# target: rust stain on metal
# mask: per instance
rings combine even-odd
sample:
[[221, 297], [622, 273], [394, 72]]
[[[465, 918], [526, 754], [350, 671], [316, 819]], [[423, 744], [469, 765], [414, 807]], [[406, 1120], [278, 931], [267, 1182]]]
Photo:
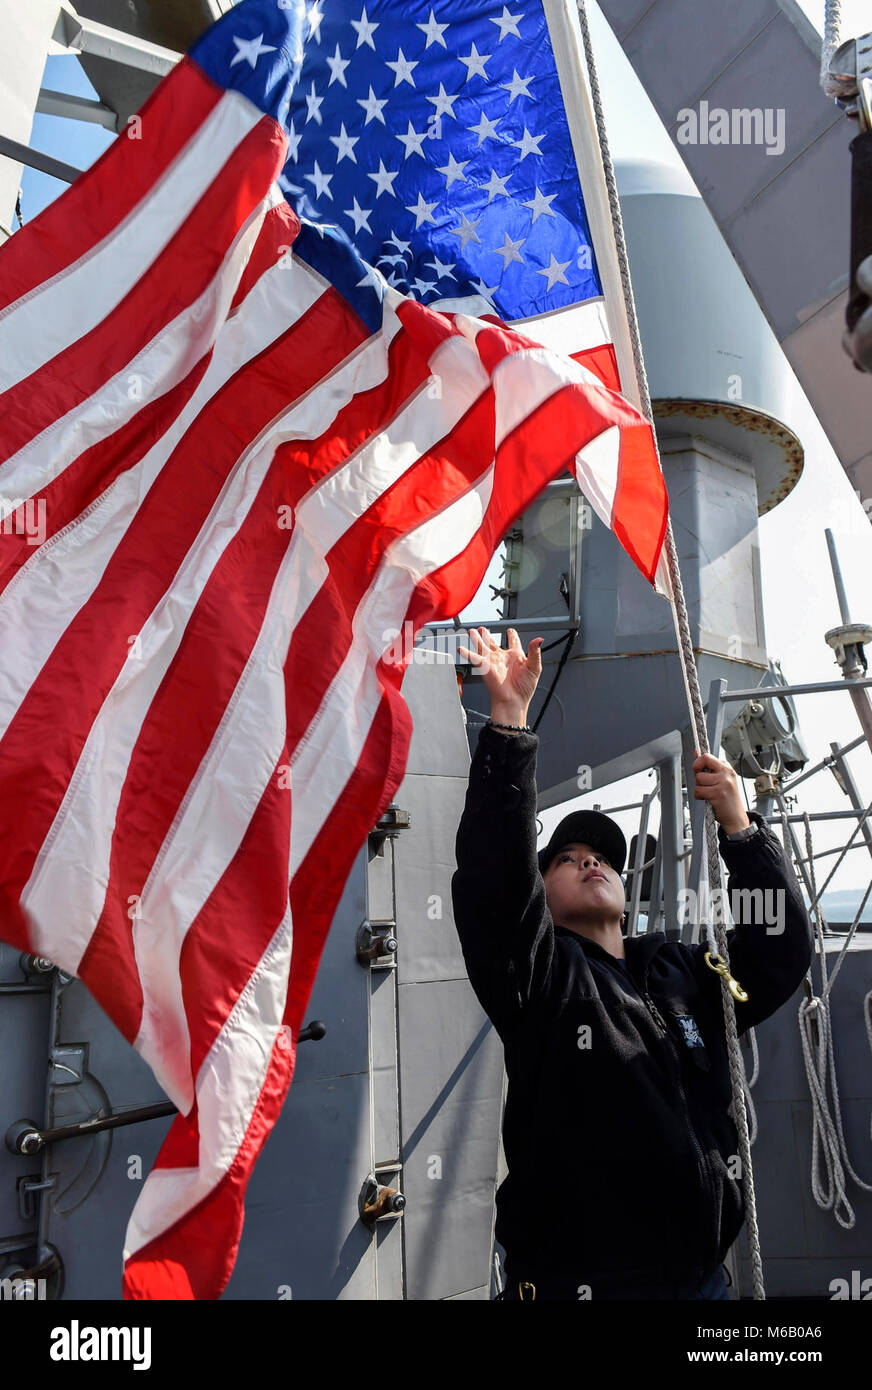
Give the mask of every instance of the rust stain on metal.
[[804, 452], [798, 437], [782, 423], [760, 411], [724, 402], [713, 401], [671, 400], [655, 400], [652, 405], [655, 420], [672, 416], [683, 416], [705, 420], [716, 418], [759, 435], [777, 447], [784, 456], [786, 470], [778, 484], [767, 496], [758, 498], [758, 515], [763, 515], [770, 511], [792, 491], [801, 476], [804, 462]]

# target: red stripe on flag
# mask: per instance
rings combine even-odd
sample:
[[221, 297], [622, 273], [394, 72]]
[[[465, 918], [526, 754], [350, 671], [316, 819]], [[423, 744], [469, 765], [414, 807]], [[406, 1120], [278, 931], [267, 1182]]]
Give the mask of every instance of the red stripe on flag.
[[[86, 450], [35, 496], [45, 503], [45, 540], [60, 532], [109, 488], [121, 473], [135, 466], [169, 429], [196, 390], [212, 359], [212, 348], [182, 380], [156, 399], [146, 401], [130, 420]], [[230, 308], [233, 315], [264, 273], [273, 267], [281, 251], [293, 238], [300, 225], [290, 208], [284, 205], [269, 210]], [[0, 532], [0, 595], [21, 566], [35, 553], [24, 528], [24, 518], [15, 513]], [[348, 312], [346, 333], [356, 332], [352, 347], [366, 336], [356, 316]], [[275, 414], [287, 404], [288, 396], [274, 384], [263, 387], [275, 398]], [[239, 375], [274, 349], [272, 344], [234, 375]], [[293, 369], [294, 363], [282, 361], [277, 365], [281, 373]], [[329, 332], [323, 335], [326, 344], [336, 331], [332, 320]], [[294, 325], [276, 341], [280, 344], [293, 332]], [[317, 344], [321, 330], [315, 326], [313, 340]]]
[[[62, 531], [111, 486], [121, 474], [136, 466], [167, 431], [197, 388], [209, 364], [211, 353], [200, 360], [186, 377], [163, 396], [145, 403], [132, 419], [114, 433], [97, 441], [35, 496], [45, 504], [45, 540], [50, 539]], [[21, 567], [35, 554], [22, 524], [19, 531], [3, 529], [0, 539], [0, 596]]]
[[616, 392], [620, 392], [621, 388], [616, 356], [613, 344], [604, 344], [572, 354], [572, 359], [590, 371], [601, 380], [606, 387]]
[[139, 112], [143, 138], [135, 140], [135, 159], [128, 143], [132, 127], [109, 146], [97, 160], [78, 177], [62, 197], [51, 203], [27, 226], [25, 235], [14, 234], [0, 250], [0, 311], [65, 270], [90, 251], [115, 229], [148, 193], [226, 93], [186, 56], [152, 93]]
[[[380, 815], [386, 809], [404, 776], [412, 730], [411, 716], [398, 690], [403, 674], [381, 662], [376, 667], [384, 692], [359, 758], [330, 817], [319, 832], [291, 882], [290, 899], [294, 928], [293, 950], [285, 1022], [290, 1026], [295, 1042], [298, 1037], [327, 934], [346, 881], [360, 849]], [[332, 864], [330, 876], [324, 875], [324, 863]]]
[[[128, 634], [138, 634], [175, 575], [244, 448], [270, 418], [264, 411], [266, 393], [254, 392], [244, 374], [234, 380], [232, 393], [225, 391], [213, 400], [197, 431], [190, 431], [163, 468], [139, 508], [89, 600], [71, 622], [15, 714], [0, 745], [7, 769], [6, 798], [0, 809], [0, 841], [8, 836], [10, 872], [6, 886], [23, 889], [78, 761], [88, 733], [129, 652]], [[34, 747], [45, 747], [44, 729], [57, 729], [59, 737], [45, 750], [44, 775], [34, 787], [32, 764]], [[312, 381], [319, 375], [317, 361], [300, 354], [303, 373]], [[82, 670], [88, 671], [88, 682], [82, 683]]]
[[[132, 1042], [139, 1032], [143, 998], [127, 904], [131, 894], [140, 894], [250, 657], [289, 537], [276, 523], [282, 488], [281, 470], [274, 462], [248, 515], [222, 555], [190, 619], [172, 665], [151, 702], [129, 763], [116, 815], [104, 908], [77, 972], [96, 998], [106, 998], [108, 1011], [119, 1030]], [[225, 926], [239, 953], [220, 992], [238, 994], [234, 984], [248, 959], [244, 949], [250, 912], [241, 915], [235, 896]], [[259, 893], [267, 883], [266, 868], [251, 880]], [[220, 933], [209, 943], [216, 957], [220, 954]], [[283, 896], [286, 902], [286, 871]]]
[[[108, 989], [108, 1008], [115, 1024], [130, 1041], [138, 1034], [143, 999], [135, 962], [127, 904], [132, 882], [143, 885], [222, 717], [256, 639], [274, 576], [292, 533], [278, 526], [278, 507], [296, 499], [278, 452], [247, 520], [231, 540], [196, 605], [170, 672], [151, 703], [131, 759], [117, 815], [105, 908], [82, 962], [80, 974], [95, 994], [108, 986], [118, 961], [127, 962], [126, 989]], [[212, 455], [230, 438], [229, 421], [235, 433], [235, 449], [241, 452], [281, 410], [302, 396], [366, 337], [364, 328], [333, 290], [324, 293], [285, 335], [239, 371], [210, 402], [175, 453], [174, 465], [184, 469], [202, 454]], [[221, 665], [216, 662], [216, 631], [224, 636]], [[228, 613], [235, 614], [235, 626], [226, 627]], [[295, 480], [302, 492], [308, 484]]]
[[[389, 803], [403, 777], [411, 734], [411, 718], [399, 691], [399, 673], [379, 667], [385, 678], [385, 698], [380, 702], [361, 755], [335, 812], [314, 842], [291, 886], [291, 904], [294, 921], [294, 943], [285, 1020], [297, 1041], [325, 937], [359, 847], [374, 822]], [[232, 1274], [243, 1224], [245, 1191], [252, 1168], [281, 1111], [292, 1076], [295, 1050], [283, 1047], [280, 1039], [273, 1049], [269, 1068], [244, 1139], [228, 1172], [205, 1199], [126, 1262], [123, 1283], [124, 1299], [218, 1299]], [[190, 1121], [178, 1116], [154, 1166], [167, 1168], [196, 1163], [195, 1132]], [[325, 884], [323, 862], [334, 867]]]
[[188, 307], [192, 306], [215, 278], [237, 232], [266, 195], [285, 159], [286, 140], [272, 119], [264, 116], [233, 152], [201, 200], [147, 271], [117, 306], [94, 329], [0, 397], [4, 421], [4, 461], [58, 419], [99, 391], [106, 381], [131, 363], [138, 353]]
[[[284, 785], [279, 771], [288, 763], [286, 749], [266, 788], [234, 858], [187, 933], [181, 950], [179, 970], [191, 1045], [191, 1068], [194, 1079], [285, 915], [288, 905], [288, 875], [292, 790]], [[305, 816], [305, 805], [296, 809]]]
[[[432, 453], [419, 460], [356, 521], [327, 555], [328, 575], [317, 595], [296, 624], [284, 672], [287, 701], [287, 761], [314, 718], [334, 675], [345, 659], [353, 637], [352, 619], [391, 542], [468, 489], [478, 472], [481, 441], [493, 437], [493, 405], [489, 392]], [[187, 1009], [190, 1033], [198, 1058], [205, 1054], [250, 975], [250, 963], [239, 951], [239, 942], [262, 937], [258, 916], [242, 905], [232, 867], [215, 889], [208, 904], [188, 930], [184, 948], [202, 961], [211, 953], [225, 960], [222, 988], [224, 1011], [211, 1001], [207, 1019], [192, 995], [192, 1007]], [[178, 766], [161, 767], [160, 749], [173, 746], [185, 729], [167, 727], [156, 734], [145, 759], [149, 777], [180, 802], [189, 771], [185, 755]], [[201, 717], [188, 736], [198, 754], [203, 730], [212, 724], [200, 711], [214, 697], [216, 722], [225, 703], [223, 690], [196, 692], [196, 667], [189, 675], [178, 671], [184, 686], [195, 684], [189, 700]], [[291, 492], [285, 484], [284, 498], [296, 501], [302, 490], [298, 468], [288, 469], [284, 448], [276, 455], [297, 487]], [[401, 339], [395, 358], [404, 362], [416, 384], [421, 367], [410, 358], [408, 340]], [[198, 655], [203, 671], [209, 670], [208, 651]], [[145, 836], [149, 857], [157, 837]], [[133, 832], [130, 852], [135, 855], [139, 841]], [[385, 395], [382, 404], [388, 410], [394, 402]], [[400, 374], [391, 374], [395, 388]]]
[[653, 585], [668, 523], [668, 493], [658, 461], [652, 427], [643, 424], [635, 426], [625, 425], [620, 430], [619, 470], [613, 514], [613, 529], [620, 543]]
[[233, 316], [239, 306], [246, 298], [258, 280], [290, 250], [299, 232], [300, 224], [297, 215], [285, 201], [268, 209], [261, 230], [239, 283], [227, 318]]
[[[282, 1109], [292, 1076], [291, 1053], [282, 1045], [282, 1036], [273, 1046], [266, 1079], [258, 1097], [246, 1133], [229, 1170], [209, 1194], [166, 1231], [147, 1244], [125, 1263], [122, 1294], [125, 1300], [214, 1300], [219, 1298], [232, 1273], [244, 1219], [244, 1197], [250, 1173]], [[170, 1131], [180, 1130], [183, 1149], [190, 1149], [191, 1126], [184, 1117], [177, 1116]], [[169, 1142], [169, 1135], [154, 1167], [176, 1166], [175, 1162], [160, 1163]]]
[[[352, 625], [361, 600], [376, 576], [388, 546], [469, 490], [480, 474], [483, 442], [493, 439], [494, 409], [492, 393], [488, 389], [444, 439], [394, 483], [328, 553], [329, 574], [317, 597], [298, 623], [286, 666], [288, 747], [292, 753], [317, 712], [318, 706], [345, 658], [353, 637]], [[325, 642], [324, 633], [330, 633], [330, 642]]]

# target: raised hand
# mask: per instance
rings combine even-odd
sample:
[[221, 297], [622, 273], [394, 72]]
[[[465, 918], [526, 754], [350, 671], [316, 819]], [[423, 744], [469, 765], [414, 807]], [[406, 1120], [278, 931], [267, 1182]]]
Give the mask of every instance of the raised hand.
[[526, 656], [516, 629], [507, 629], [508, 646], [504, 649], [485, 627], [469, 630], [470, 640], [474, 641], [476, 648], [474, 652], [461, 645], [456, 650], [474, 666], [480, 668], [491, 700], [491, 717], [499, 723], [526, 725], [528, 707], [533, 697], [542, 669], [540, 650], [544, 638], [533, 638]]

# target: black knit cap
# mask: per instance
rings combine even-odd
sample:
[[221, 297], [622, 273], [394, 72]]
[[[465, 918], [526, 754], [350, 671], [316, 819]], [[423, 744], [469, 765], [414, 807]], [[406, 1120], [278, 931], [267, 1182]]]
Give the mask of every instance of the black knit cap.
[[603, 813], [591, 810], [580, 810], [569, 814], [556, 827], [546, 847], [538, 853], [539, 871], [544, 875], [546, 869], [559, 850], [569, 843], [586, 843], [595, 851], [603, 854], [617, 874], [622, 874], [627, 852], [625, 837], [616, 822]]

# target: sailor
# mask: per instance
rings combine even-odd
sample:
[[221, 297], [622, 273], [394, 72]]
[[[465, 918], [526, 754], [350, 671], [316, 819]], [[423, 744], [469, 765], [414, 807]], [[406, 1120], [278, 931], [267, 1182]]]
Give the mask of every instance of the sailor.
[[[475, 748], [456, 844], [457, 870], [452, 879], [454, 915], [472, 987], [503, 1042], [508, 1085], [502, 1133], [508, 1173], [497, 1194], [496, 1237], [505, 1252], [505, 1300], [727, 1299], [723, 1261], [745, 1219], [719, 976], [703, 960], [708, 946], [668, 941], [663, 931], [623, 937], [625, 838], [612, 818], [594, 811], [574, 812], [560, 822], [543, 851], [536, 853], [536, 738], [525, 722], [541, 671], [541, 638], [532, 639], [527, 656], [511, 628], [505, 650], [481, 627], [459, 653], [482, 671], [492, 710]], [[728, 896], [736, 925], [727, 933], [731, 971], [749, 998], [735, 1005], [739, 1035], [770, 1016], [790, 998], [808, 970], [812, 947], [811, 924], [792, 868], [776, 836], [756, 812], [746, 813], [732, 767], [709, 754], [696, 757], [694, 797], [709, 800], [718, 823], [719, 849], [730, 873]]]

